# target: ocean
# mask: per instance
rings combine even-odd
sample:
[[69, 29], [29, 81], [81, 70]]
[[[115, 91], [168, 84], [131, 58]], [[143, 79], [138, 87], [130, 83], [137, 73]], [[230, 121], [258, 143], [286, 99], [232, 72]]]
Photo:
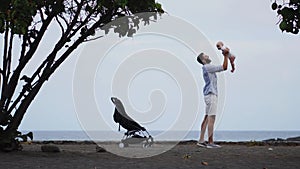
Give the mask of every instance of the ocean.
[[[34, 141], [66, 140], [67, 141], [120, 141], [122, 138], [125, 131], [95, 131], [91, 132], [77, 131], [32, 131], [34, 136]], [[300, 136], [300, 131], [214, 131], [214, 141], [229, 141], [233, 142], [246, 141], [261, 141], [274, 138], [277, 139], [279, 138], [284, 139]], [[150, 135], [157, 141], [176, 141], [199, 140], [199, 131], [191, 131], [187, 132], [177, 131], [170, 132], [170, 131], [166, 132], [162, 131], [149, 131]], [[29, 131], [21, 131], [25, 133]]]

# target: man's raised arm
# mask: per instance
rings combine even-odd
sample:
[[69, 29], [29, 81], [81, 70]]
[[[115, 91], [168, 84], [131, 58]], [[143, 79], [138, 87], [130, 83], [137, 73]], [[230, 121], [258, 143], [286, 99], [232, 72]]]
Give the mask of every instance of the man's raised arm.
[[223, 52], [224, 57], [223, 66], [223, 70], [227, 70], [228, 64], [228, 54], [224, 54]]

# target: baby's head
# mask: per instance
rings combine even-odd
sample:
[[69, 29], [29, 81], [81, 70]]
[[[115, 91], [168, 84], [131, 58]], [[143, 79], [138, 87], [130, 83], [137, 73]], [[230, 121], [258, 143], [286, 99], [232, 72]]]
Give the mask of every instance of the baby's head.
[[218, 50], [221, 50], [224, 44], [222, 44], [224, 43], [220, 41], [218, 42], [217, 42], [216, 46]]

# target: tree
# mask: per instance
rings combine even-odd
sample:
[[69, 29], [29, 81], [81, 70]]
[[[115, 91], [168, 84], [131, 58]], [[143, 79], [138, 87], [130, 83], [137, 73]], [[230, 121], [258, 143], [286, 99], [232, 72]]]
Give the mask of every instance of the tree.
[[285, 31], [289, 33], [297, 34], [299, 33], [300, 25], [300, 0], [289, 0], [289, 2], [286, 2], [283, 0], [279, 3], [278, 4], [276, 0], [272, 3], [271, 8], [274, 10], [276, 10], [279, 17], [280, 18], [278, 24], [279, 22], [279, 27], [283, 33]]
[[[140, 22], [144, 22], [148, 25], [151, 18], [157, 19], [157, 15], [164, 12], [160, 4], [155, 2], [155, 0], [0, 0], [0, 33], [2, 34], [3, 44], [0, 49], [3, 49], [3, 64], [0, 71], [2, 79], [0, 106], [0, 150], [10, 151], [20, 149], [20, 141], [26, 141], [28, 137], [32, 139], [32, 133], [22, 134], [17, 130], [28, 108], [44, 84], [49, 78], [80, 44], [94, 39], [101, 38], [95, 36], [95, 31], [105, 31], [106, 35], [112, 28], [120, 37], [131, 36], [137, 31]], [[30, 75], [24, 75], [24, 68], [30, 63], [43, 39], [48, 27], [55, 22], [60, 28], [59, 39], [56, 44], [53, 44], [53, 50], [46, 56], [41, 64], [37, 66], [34, 73]], [[126, 23], [121, 24], [107, 24], [112, 21], [125, 16]], [[21, 43], [19, 49], [15, 49], [16, 37]], [[143, 12], [152, 12], [144, 15], [134, 15]], [[13, 51], [20, 51], [17, 55]], [[18, 91], [19, 87], [22, 90]]]

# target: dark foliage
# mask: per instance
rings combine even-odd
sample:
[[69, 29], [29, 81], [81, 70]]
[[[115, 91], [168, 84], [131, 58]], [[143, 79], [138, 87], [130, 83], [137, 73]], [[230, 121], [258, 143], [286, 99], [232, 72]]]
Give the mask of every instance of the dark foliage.
[[289, 0], [289, 2], [283, 0], [281, 3], [278, 3], [278, 0], [276, 2], [276, 0], [272, 3], [271, 8], [274, 10], [276, 10], [279, 17], [279, 27], [283, 33], [285, 30], [286, 32], [294, 34], [298, 34], [299, 33], [300, 23], [300, 0]]

